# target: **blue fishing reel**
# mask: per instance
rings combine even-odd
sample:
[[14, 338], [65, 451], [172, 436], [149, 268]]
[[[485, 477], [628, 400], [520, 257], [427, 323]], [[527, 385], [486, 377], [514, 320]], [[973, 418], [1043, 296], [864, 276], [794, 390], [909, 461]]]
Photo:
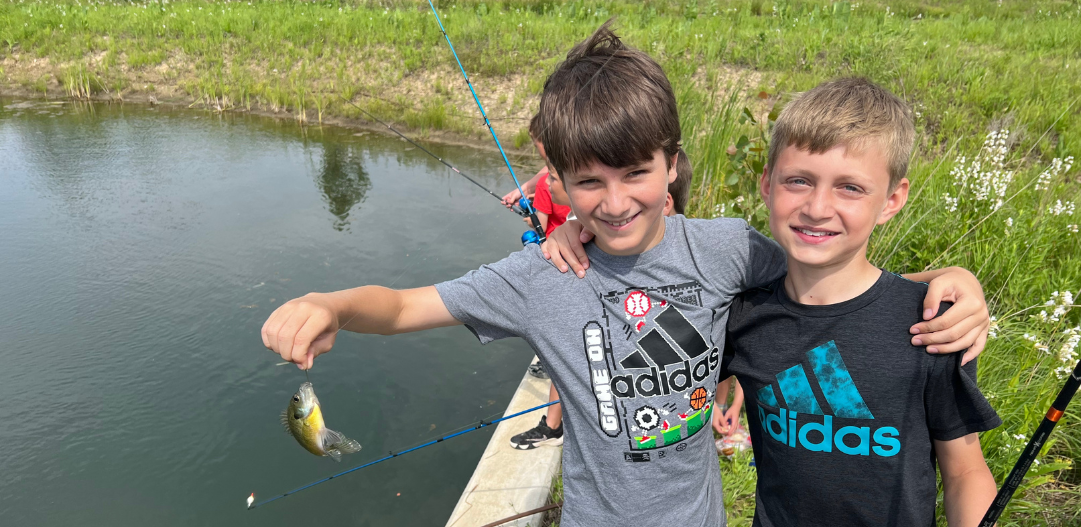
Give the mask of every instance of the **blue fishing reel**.
[[522, 234], [521, 239], [522, 245], [525, 246], [531, 243], [541, 244], [540, 236], [533, 230], [527, 230]]
[[545, 237], [542, 230], [534, 209], [532, 205], [532, 201], [524, 197], [519, 200], [519, 202], [511, 208], [521, 216], [530, 218], [534, 229], [523, 233], [521, 239], [523, 246], [533, 243], [539, 244], [545, 241]]
[[528, 217], [533, 209], [532, 205], [532, 201], [524, 197], [519, 200], [517, 204], [512, 206], [512, 210], [516, 213], [522, 217]]

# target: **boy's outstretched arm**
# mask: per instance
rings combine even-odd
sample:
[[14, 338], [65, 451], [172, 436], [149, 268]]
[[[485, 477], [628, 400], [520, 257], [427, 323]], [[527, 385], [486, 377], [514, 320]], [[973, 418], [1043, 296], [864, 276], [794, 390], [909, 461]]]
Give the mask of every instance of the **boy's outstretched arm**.
[[[966, 364], [983, 352], [986, 344], [990, 319], [981, 284], [971, 272], [961, 267], [950, 267], [941, 269], [903, 275], [910, 280], [929, 283], [929, 287], [924, 300], [923, 321], [909, 329], [913, 335], [912, 344], [918, 346], [926, 346], [929, 353], [950, 353], [967, 349], [961, 364]], [[936, 318], [942, 301], [954, 302], [954, 306], [940, 317]]]
[[947, 441], [934, 440], [934, 448], [941, 472], [944, 492], [944, 507], [948, 525], [952, 527], [977, 526], [995, 497], [997, 491], [994, 479], [986, 464], [980, 445], [978, 435], [972, 433], [956, 439]]
[[340, 328], [356, 332], [388, 335], [461, 324], [449, 312], [434, 286], [403, 290], [395, 290], [378, 286], [363, 286], [357, 288], [329, 293], [312, 293], [285, 303], [273, 312], [264, 324], [261, 333], [264, 346], [304, 369], [311, 368], [315, 357], [330, 350]]

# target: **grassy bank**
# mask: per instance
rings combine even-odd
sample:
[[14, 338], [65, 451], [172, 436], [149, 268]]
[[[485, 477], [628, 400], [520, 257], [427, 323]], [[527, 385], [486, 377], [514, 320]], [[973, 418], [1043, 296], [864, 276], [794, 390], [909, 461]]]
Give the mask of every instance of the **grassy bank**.
[[[995, 335], [981, 361], [980, 382], [1006, 424], [982, 438], [988, 462], [1000, 482], [1060, 385], [1063, 366], [1076, 358], [1081, 310], [1071, 308], [1081, 296], [1081, 214], [1075, 210], [1079, 195], [1081, 156], [1081, 5], [1077, 1], [1006, 3], [961, 0], [941, 3], [899, 3], [726, 1], [647, 1], [627, 6], [610, 2], [439, 2], [446, 26], [504, 144], [527, 146], [524, 131], [546, 73], [572, 45], [610, 16], [618, 16], [619, 31], [629, 43], [651, 52], [667, 70], [679, 97], [687, 149], [695, 166], [697, 190], [690, 208], [692, 216], [742, 215], [764, 230], [765, 212], [753, 187], [763, 159], [771, 112], [786, 95], [837, 75], [865, 75], [895, 90], [915, 106], [920, 140], [912, 167], [913, 193], [906, 211], [877, 232], [871, 249], [874, 262], [899, 272], [956, 264], [974, 270], [983, 281], [996, 323]], [[447, 133], [489, 144], [471, 99], [425, 2], [395, 2], [47, 2], [0, 0], [0, 86], [5, 94], [169, 101], [231, 111], [268, 111], [306, 122], [361, 118], [343, 97], [418, 134]], [[1077, 403], [1063, 421], [1000, 525], [1076, 525], [1081, 522], [1081, 471], [1071, 463], [1081, 455]], [[733, 525], [746, 524], [753, 508], [754, 474], [741, 459], [722, 463]]]

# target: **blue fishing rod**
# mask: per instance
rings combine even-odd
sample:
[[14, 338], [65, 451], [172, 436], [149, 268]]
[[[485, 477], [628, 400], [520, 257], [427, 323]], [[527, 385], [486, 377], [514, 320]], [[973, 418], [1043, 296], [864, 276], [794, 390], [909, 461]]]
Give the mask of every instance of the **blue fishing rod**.
[[248, 509], [250, 510], [291, 495], [342, 476], [403, 455], [442, 442], [446, 440], [472, 432], [512, 418], [526, 414], [555, 404], [559, 404], [560, 400], [545, 403], [513, 414], [489, 421], [482, 420], [477, 424], [465, 429], [398, 452], [391, 452], [386, 456], [332, 475], [262, 501], [249, 505]]
[[533, 226], [532, 237], [528, 231], [522, 235], [523, 244], [544, 242], [546, 237], [535, 210], [529, 200], [525, 198], [525, 194], [508, 159], [468, 76], [443, 25], [432, 0], [428, 0], [430, 7], [442, 33], [450, 48], [459, 68], [483, 118], [486, 126], [494, 140], [511, 175], [522, 197], [519, 202], [519, 206], [529, 215]]

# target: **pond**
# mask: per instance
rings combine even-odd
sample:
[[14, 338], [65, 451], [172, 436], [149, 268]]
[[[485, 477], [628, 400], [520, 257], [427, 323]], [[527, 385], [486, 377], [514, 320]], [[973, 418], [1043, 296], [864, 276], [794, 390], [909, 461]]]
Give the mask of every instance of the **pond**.
[[[0, 433], [0, 517], [6, 525], [192, 526], [203, 525], [442, 525], [446, 521], [491, 435], [488, 428], [354, 473], [248, 512], [243, 502], [252, 491], [262, 500], [504, 411], [533, 353], [518, 339], [482, 346], [461, 326], [393, 337], [340, 334], [335, 349], [317, 361], [310, 375], [330, 427], [360, 442], [364, 449], [337, 462], [309, 454], [283, 431], [278, 417], [305, 376], [262, 347], [259, 331], [265, 318], [285, 300], [308, 293], [372, 284], [406, 288], [447, 280], [520, 249], [521, 220], [488, 195], [409, 144], [387, 135], [333, 128], [306, 127], [266, 118], [156, 107], [5, 101], [0, 109], [0, 396], [5, 411]], [[513, 186], [498, 153], [432, 144], [431, 149], [498, 193]], [[520, 418], [524, 430], [533, 423], [533, 415]]]

